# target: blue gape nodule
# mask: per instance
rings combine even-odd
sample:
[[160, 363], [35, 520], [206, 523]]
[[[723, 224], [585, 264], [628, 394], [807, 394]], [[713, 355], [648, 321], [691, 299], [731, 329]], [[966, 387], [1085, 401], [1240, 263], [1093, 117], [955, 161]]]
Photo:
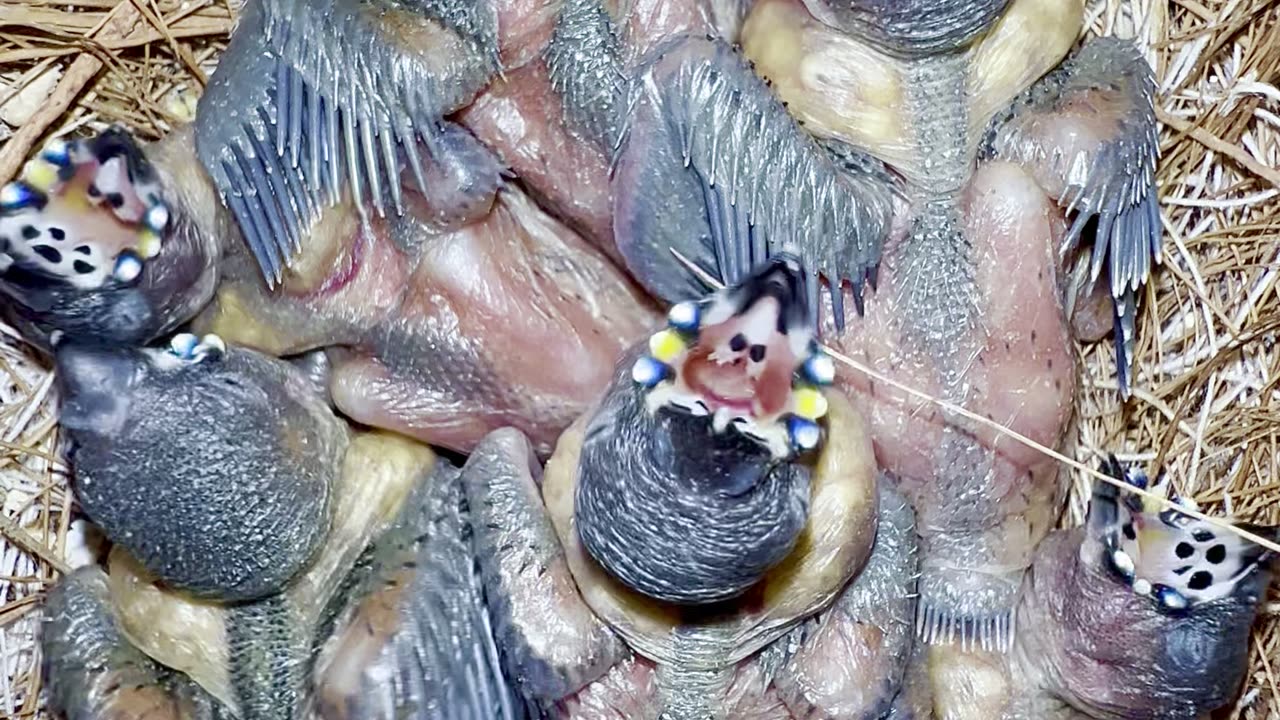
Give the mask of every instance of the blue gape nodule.
[[[1229, 703], [1245, 671], [1245, 639], [1272, 571], [1270, 554], [1219, 529], [1099, 485], [1084, 528], [1053, 532], [1065, 495], [1056, 464], [989, 431], [834, 366], [818, 338], [885, 374], [1055, 446], [1064, 440], [1075, 386], [1071, 336], [1095, 341], [1115, 326], [1119, 389], [1128, 392], [1136, 303], [1159, 252], [1152, 72], [1133, 46], [1111, 38], [1077, 44], [1082, 0], [726, 0], [565, 1], [561, 3], [250, 0], [191, 126], [144, 147], [122, 130], [48, 146], [0, 196], [0, 311], [55, 356], [78, 503], [111, 543], [103, 564], [81, 568], [50, 591], [43, 640], [51, 708], [72, 718], [549, 718], [670, 720], [843, 718], [1053, 720], [1199, 717]], [[1105, 471], [1143, 487], [1146, 480], [1109, 461]], [[725, 285], [704, 288], [689, 261]], [[464, 454], [459, 468], [428, 445]]]

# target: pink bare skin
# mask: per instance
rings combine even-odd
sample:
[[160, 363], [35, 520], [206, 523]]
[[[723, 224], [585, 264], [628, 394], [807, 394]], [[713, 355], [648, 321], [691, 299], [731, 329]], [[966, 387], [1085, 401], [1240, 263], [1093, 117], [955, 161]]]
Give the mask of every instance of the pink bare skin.
[[487, 145], [495, 150], [545, 206], [611, 257], [619, 259], [613, 240], [608, 158], [602, 150], [570, 129], [565, 121], [561, 99], [551, 88], [545, 64], [539, 61], [510, 72], [505, 79], [498, 79], [459, 116], [461, 122]]
[[657, 720], [657, 693], [654, 683], [654, 666], [652, 662], [633, 656], [612, 667], [605, 675], [573, 695], [558, 702], [555, 709], [556, 717], [565, 720]]
[[[460, 113], [459, 120], [500, 157], [547, 210], [568, 224], [617, 262], [620, 258], [613, 239], [612, 220], [613, 193], [609, 165], [613, 138], [593, 138], [565, 115], [565, 103], [575, 102], [555, 90], [544, 54], [554, 40], [552, 33], [558, 7], [524, 0], [512, 0], [499, 6], [499, 43], [505, 67], [505, 78], [496, 79], [473, 103]], [[710, 1], [643, 0], [631, 3], [602, 2], [611, 17], [621, 40], [620, 66], [596, 71], [605, 75], [619, 74], [617, 78], [603, 77], [600, 82], [614, 82], [620, 89], [625, 87], [625, 73], [647, 53], [673, 36], [714, 33], [716, 13]]]
[[556, 437], [603, 388], [620, 351], [657, 321], [656, 310], [611, 263], [580, 237], [541, 210], [512, 186], [497, 192], [490, 209], [475, 217], [476, 199], [468, 196], [472, 217], [439, 227], [440, 209], [411, 194], [406, 216], [373, 221], [366, 234], [349, 204], [328, 211], [313, 231], [313, 239], [279, 291], [267, 292], [244, 254], [232, 258], [215, 301], [195, 323], [201, 331], [214, 331], [234, 342], [279, 355], [289, 355], [317, 348], [332, 348], [330, 389], [334, 403], [355, 421], [404, 433], [464, 453], [493, 428], [514, 425], [530, 435], [538, 452], [548, 453]]
[[[1075, 377], [1070, 335], [1061, 305], [1057, 266], [1053, 253], [1064, 226], [1062, 213], [1019, 167], [996, 161], [979, 168], [965, 190], [962, 203], [967, 237], [972, 238], [981, 323], [976, 353], [965, 376], [972, 389], [966, 408], [1052, 448], [1059, 443], [1071, 414]], [[968, 553], [971, 548], [951, 545], [958, 536], [970, 536], [992, 551], [980, 566], [982, 572], [1005, 578], [1014, 588], [1038, 541], [1049, 530], [1061, 506], [1056, 462], [984, 426], [943, 415], [939, 408], [850, 370], [839, 373], [839, 381], [869, 419], [879, 463], [897, 474], [916, 509], [925, 552], [947, 558], [950, 552]], [[936, 371], [922, 362], [900, 331], [895, 248], [890, 244], [882, 264], [879, 288], [868, 298], [865, 318], [851, 320], [844, 336], [832, 340], [840, 350], [903, 385], [941, 397]], [[991, 459], [984, 476], [959, 479], [951, 489], [937, 479], [938, 448], [948, 424], [973, 437]], [[947, 491], [979, 493], [981, 501], [960, 502]], [[957, 508], [972, 508], [969, 515]]]
[[458, 120], [499, 156], [538, 198], [542, 204], [601, 249], [613, 254], [609, 217], [608, 164], [603, 152], [565, 124], [559, 95], [552, 89], [542, 57], [550, 41], [561, 4], [540, 0], [508, 0], [497, 5], [499, 47], [505, 76], [496, 79], [458, 116]]
[[650, 306], [616, 269], [566, 228], [513, 191], [500, 197], [493, 213], [483, 221], [425, 242], [396, 313], [356, 347], [373, 351], [374, 356], [338, 364], [333, 383], [334, 400], [344, 412], [359, 421], [395, 430], [464, 452], [491, 429], [510, 425], [529, 433], [538, 453], [547, 454], [559, 432], [577, 417], [608, 380], [613, 361], [628, 341], [642, 334], [657, 319]]

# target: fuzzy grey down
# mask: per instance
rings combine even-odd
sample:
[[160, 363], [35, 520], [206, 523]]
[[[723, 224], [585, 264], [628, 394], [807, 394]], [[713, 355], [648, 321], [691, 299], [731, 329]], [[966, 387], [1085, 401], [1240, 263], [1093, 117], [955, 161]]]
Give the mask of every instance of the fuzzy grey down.
[[155, 576], [199, 596], [227, 600], [250, 600], [279, 590], [308, 563], [328, 532], [330, 495], [347, 443], [346, 427], [323, 404], [300, 371], [286, 363], [242, 350], [166, 368], [149, 351], [95, 349], [62, 345], [57, 356], [57, 376], [63, 397], [62, 422], [72, 441], [73, 487], [86, 514]]
[[631, 379], [630, 368], [639, 350], [634, 350], [623, 359], [604, 398], [587, 427], [577, 474], [575, 521], [584, 546], [601, 565], [634, 590], [665, 601], [700, 604], [727, 600], [741, 595], [790, 552], [807, 520], [810, 479], [809, 468], [796, 462], [776, 462], [765, 447], [734, 431], [715, 434], [709, 419], [662, 408], [652, 416], [645, 407], [643, 391]]

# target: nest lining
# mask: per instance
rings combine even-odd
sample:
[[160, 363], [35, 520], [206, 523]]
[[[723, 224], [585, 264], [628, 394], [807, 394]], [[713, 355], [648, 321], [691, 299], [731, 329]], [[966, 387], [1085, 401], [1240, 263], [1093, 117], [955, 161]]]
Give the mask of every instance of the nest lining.
[[[1110, 340], [1080, 349], [1081, 374], [1074, 458], [1094, 466], [1108, 452], [1168, 473], [1177, 492], [1194, 497], [1207, 511], [1261, 523], [1280, 524], [1280, 168], [1280, 6], [1271, 0], [1092, 0], [1085, 32], [1136, 38], [1157, 71], [1162, 156], [1158, 172], [1165, 237], [1164, 259], [1141, 306], [1133, 399], [1119, 402]], [[224, 45], [242, 0], [30, 0], [0, 5], [0, 181], [8, 182], [28, 156], [49, 139], [123, 123], [145, 138], [157, 138], [188, 116]], [[9, 328], [0, 325], [0, 716], [43, 719], [36, 634], [41, 591], [82, 554], [83, 541], [58, 451], [55, 399], [47, 364]], [[1280, 720], [1280, 594], [1273, 589], [1251, 638], [1251, 668], [1236, 706], [1221, 716], [1235, 720]], [[1075, 470], [1064, 524], [1079, 524], [1084, 517], [1091, 480]]]

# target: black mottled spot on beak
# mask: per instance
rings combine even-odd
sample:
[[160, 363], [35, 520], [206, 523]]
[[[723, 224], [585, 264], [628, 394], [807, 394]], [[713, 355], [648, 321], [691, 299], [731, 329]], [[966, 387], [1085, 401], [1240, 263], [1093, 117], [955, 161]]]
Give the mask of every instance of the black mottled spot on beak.
[[729, 297], [733, 300], [735, 314], [742, 314], [762, 299], [773, 298], [781, 308], [776, 329], [779, 334], [786, 335], [793, 329], [808, 328], [811, 323], [806, 285], [809, 279], [798, 258], [788, 253], [780, 253], [761, 265], [742, 282], [728, 290]]
[[48, 245], [35, 245], [32, 250], [51, 263], [62, 263], [62, 254], [56, 249]]

